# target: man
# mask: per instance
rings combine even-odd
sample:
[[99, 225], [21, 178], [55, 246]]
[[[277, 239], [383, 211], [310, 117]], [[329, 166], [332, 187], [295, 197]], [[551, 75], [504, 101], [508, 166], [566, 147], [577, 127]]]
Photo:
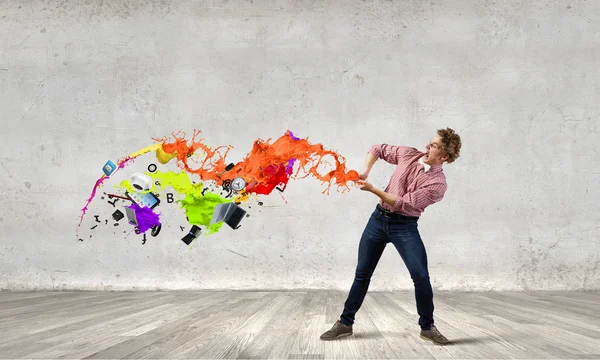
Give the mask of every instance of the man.
[[[386, 245], [390, 242], [396, 247], [406, 266], [414, 283], [416, 304], [421, 330], [420, 335], [423, 339], [430, 340], [438, 344], [446, 344], [450, 342], [434, 327], [433, 310], [433, 295], [429, 276], [426, 251], [418, 230], [417, 224], [419, 217], [426, 207], [442, 200], [447, 188], [446, 180], [442, 167], [443, 162], [452, 163], [458, 158], [461, 146], [461, 138], [451, 128], [437, 130], [437, 134], [426, 146], [426, 151], [422, 152], [410, 147], [381, 144], [372, 146], [367, 155], [364, 171], [359, 174], [360, 179], [357, 183], [362, 190], [371, 192], [379, 197], [380, 201], [370, 218], [360, 240], [358, 255], [358, 262], [353, 283], [340, 318], [331, 329], [321, 335], [321, 340], [332, 340], [353, 334], [352, 328], [356, 313], [362, 305], [373, 273]], [[375, 162], [380, 158], [397, 166], [385, 190], [378, 189], [366, 181]]]

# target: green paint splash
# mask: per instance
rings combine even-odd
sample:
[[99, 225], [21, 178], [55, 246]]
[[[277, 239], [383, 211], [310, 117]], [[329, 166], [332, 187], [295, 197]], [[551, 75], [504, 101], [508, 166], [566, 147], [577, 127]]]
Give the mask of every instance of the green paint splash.
[[[202, 225], [206, 226], [208, 231], [206, 235], [216, 232], [223, 226], [223, 222], [210, 224], [215, 207], [219, 204], [231, 202], [231, 201], [207, 190], [201, 195], [205, 184], [201, 183], [193, 184], [187, 173], [185, 172], [174, 173], [173, 171], [163, 172], [158, 171], [153, 173], [147, 172], [146, 175], [150, 176], [153, 180], [153, 184], [149, 192], [157, 192], [157, 187], [155, 182], [158, 181], [162, 190], [160, 195], [161, 204], [166, 203], [166, 187], [171, 186], [177, 193], [185, 195], [184, 199], [174, 200], [179, 203], [185, 211], [188, 220], [191, 225]], [[136, 190], [132, 188], [129, 180], [124, 180], [119, 186], [131, 192]]]

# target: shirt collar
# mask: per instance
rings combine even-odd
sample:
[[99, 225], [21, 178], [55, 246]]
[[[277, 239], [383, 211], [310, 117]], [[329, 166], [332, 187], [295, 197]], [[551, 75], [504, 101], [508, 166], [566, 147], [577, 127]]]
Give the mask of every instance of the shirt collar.
[[423, 156], [420, 158], [419, 159], [419, 164], [423, 165], [425, 173], [426, 173], [429, 171], [431, 171], [433, 173], [437, 173], [440, 171], [442, 171], [442, 165], [440, 164], [431, 165], [424, 163]]
[[418, 162], [420, 162], [418, 163], [424, 166], [424, 171], [427, 172], [430, 170], [431, 166], [428, 164], [424, 163], [423, 157], [421, 157]]

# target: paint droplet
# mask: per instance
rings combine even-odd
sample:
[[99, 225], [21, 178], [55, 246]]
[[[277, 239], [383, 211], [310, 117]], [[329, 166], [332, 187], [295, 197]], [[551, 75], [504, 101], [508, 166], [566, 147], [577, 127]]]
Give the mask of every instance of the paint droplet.
[[46, 32], [46, 29], [44, 28], [39, 32], [44, 33]]
[[25, 186], [28, 188], [32, 188], [31, 187], [32, 184], [29, 182], [25, 182]]
[[45, 146], [42, 145], [39, 147], [41, 151], [44, 151], [45, 150]]

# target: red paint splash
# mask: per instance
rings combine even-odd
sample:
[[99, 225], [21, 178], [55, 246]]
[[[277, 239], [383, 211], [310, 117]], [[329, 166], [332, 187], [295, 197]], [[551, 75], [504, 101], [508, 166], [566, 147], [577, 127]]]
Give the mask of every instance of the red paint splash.
[[[166, 138], [153, 140], [162, 142], [163, 151], [170, 154], [177, 152], [178, 165], [187, 171], [198, 175], [204, 180], [213, 180], [220, 186], [224, 180], [230, 180], [238, 176], [244, 178], [247, 184], [246, 191], [250, 193], [269, 194], [279, 185], [286, 185], [291, 176], [297, 177], [302, 170], [305, 174], [301, 178], [311, 175], [325, 183], [329, 184], [323, 193], [328, 192], [333, 182], [340, 188], [343, 187], [349, 190], [347, 182], [359, 180], [359, 174], [354, 170], [347, 170], [342, 156], [333, 151], [325, 149], [322, 144], [310, 144], [308, 140], [295, 137], [289, 130], [273, 143], [260, 139], [256, 140], [250, 153], [230, 171], [224, 172], [227, 165], [226, 156], [232, 146], [222, 146], [212, 149], [195, 139], [201, 132], [195, 130], [192, 139], [192, 144], [188, 145], [185, 136], [181, 137], [174, 133], [175, 142], [168, 143]], [[188, 159], [197, 149], [203, 150], [206, 154], [205, 158], [197, 169], [193, 169], [189, 166]], [[319, 167], [327, 156], [331, 156], [335, 161], [335, 168], [324, 174], [318, 172]], [[299, 163], [296, 173], [292, 175], [293, 169], [290, 165], [290, 160]], [[226, 148], [224, 154], [219, 151]]]
[[274, 165], [270, 165], [265, 168], [264, 173], [267, 174], [271, 174], [266, 182], [259, 183], [255, 184], [255, 183], [248, 184], [245, 190], [250, 193], [269, 195], [274, 189], [280, 185], [284, 185], [282, 189], [283, 191], [288, 182], [293, 169], [290, 167], [286, 167]]

